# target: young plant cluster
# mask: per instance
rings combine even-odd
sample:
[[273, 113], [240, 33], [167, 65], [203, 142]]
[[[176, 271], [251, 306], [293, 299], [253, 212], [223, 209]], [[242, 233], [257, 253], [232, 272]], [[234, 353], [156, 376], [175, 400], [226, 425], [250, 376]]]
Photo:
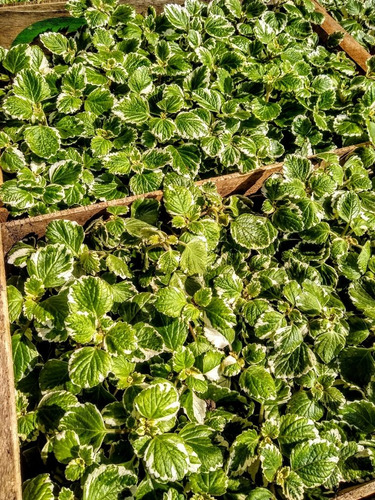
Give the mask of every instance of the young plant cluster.
[[172, 172], [189, 179], [204, 178], [234, 171], [246, 172], [292, 152], [304, 154], [331, 150], [338, 146], [364, 141], [375, 137], [374, 107], [375, 92], [372, 79], [357, 75], [355, 65], [343, 52], [329, 50], [322, 45], [312, 27], [324, 21], [310, 0], [282, 1], [274, 5], [264, 0], [216, 0], [208, 4], [195, 0], [187, 0], [185, 6], [169, 5], [158, 15], [151, 6], [145, 16], [139, 15], [129, 5], [119, 5], [113, 0], [70, 0], [71, 15], [85, 18], [87, 24], [72, 35], [52, 32], [42, 34], [38, 45], [19, 44], [8, 50], [0, 50], [1, 78], [5, 83], [1, 93], [0, 165], [5, 174], [5, 181], [0, 190], [0, 197], [13, 216], [24, 214], [34, 215], [101, 200], [109, 200], [160, 189], [167, 173]]
[[375, 45], [375, 4], [374, 0], [320, 0], [320, 2], [341, 25], [346, 30], [371, 53], [374, 53]]
[[374, 380], [375, 270], [374, 239], [375, 229], [374, 148], [359, 149], [342, 164], [334, 154], [321, 154], [317, 165], [298, 155], [287, 155], [283, 173], [267, 179], [261, 196], [221, 198], [210, 182], [197, 189], [184, 177], [166, 186], [162, 204], [153, 199], [136, 200], [128, 215], [126, 207], [111, 208], [108, 217], [95, 220], [85, 230], [75, 222], [58, 220], [49, 223], [44, 240], [29, 239], [17, 244], [7, 256], [11, 270], [8, 291], [17, 397], [18, 424], [25, 475], [24, 500], [116, 500], [121, 497], [208, 500], [214, 497], [293, 500], [330, 498], [340, 483], [366, 480], [374, 474], [375, 392]]

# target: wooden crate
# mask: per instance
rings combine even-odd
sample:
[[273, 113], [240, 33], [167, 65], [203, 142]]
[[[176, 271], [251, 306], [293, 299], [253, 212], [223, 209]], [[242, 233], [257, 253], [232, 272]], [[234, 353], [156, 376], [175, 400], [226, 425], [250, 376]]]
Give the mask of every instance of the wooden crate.
[[[51, 1], [46, 0], [39, 3], [23, 3], [15, 5], [6, 5], [0, 6], [0, 46], [8, 48], [19, 33], [32, 24], [36, 22], [51, 18], [62, 17], [68, 16], [65, 0]], [[345, 35], [339, 45], [348, 55], [363, 71], [367, 70], [367, 61], [371, 56], [369, 52], [361, 45], [321, 6], [317, 0], [312, 0], [315, 5], [316, 10], [325, 16], [325, 20], [321, 26], [317, 26], [316, 30], [323, 41], [330, 35], [338, 31]], [[150, 4], [150, 0], [118, 0], [122, 3], [127, 3], [134, 6], [137, 12], [144, 12]], [[183, 4], [185, 0], [153, 0], [152, 5], [160, 12], [166, 3], [171, 3]], [[268, 0], [271, 3], [276, 0]]]
[[[2, 326], [2, 334], [0, 338], [0, 423], [0, 442], [3, 450], [0, 456], [0, 500], [22, 500], [21, 479], [15, 403], [14, 394], [14, 382], [11, 349], [11, 341], [6, 292], [5, 259], [6, 254], [14, 244], [31, 234], [41, 237], [45, 234], [46, 227], [51, 220], [62, 219], [73, 220], [83, 225], [95, 217], [105, 214], [107, 207], [130, 205], [136, 198], [148, 198], [161, 199], [163, 195], [162, 190], [142, 195], [133, 196], [122, 199], [99, 203], [84, 207], [75, 208], [51, 214], [16, 220], [0, 224], [0, 322]], [[282, 170], [283, 162], [266, 166], [247, 174], [232, 174], [196, 182], [197, 185], [210, 181], [216, 184], [219, 193], [223, 196], [238, 194], [250, 195], [257, 192], [268, 177], [272, 174]], [[342, 500], [357, 500], [375, 496], [375, 481], [344, 490], [338, 497]], [[334, 152], [344, 158], [362, 144], [339, 149]]]

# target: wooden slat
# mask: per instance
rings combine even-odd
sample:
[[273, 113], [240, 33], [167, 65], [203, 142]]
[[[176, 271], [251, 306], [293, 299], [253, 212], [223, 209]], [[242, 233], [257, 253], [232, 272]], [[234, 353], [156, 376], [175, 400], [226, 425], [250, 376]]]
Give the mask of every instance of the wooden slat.
[[20, 461], [18, 440], [15, 395], [10, 330], [8, 315], [8, 311], [4, 257], [1, 244], [0, 249], [0, 444], [1, 448], [0, 455], [0, 500], [22, 500], [21, 487], [21, 482]]
[[335, 497], [339, 500], [356, 500], [375, 499], [375, 480], [363, 484], [344, 489]]
[[[107, 208], [117, 206], [127, 206], [132, 204], [136, 199], [143, 198], [154, 198], [160, 200], [163, 195], [162, 191], [156, 191], [145, 194], [132, 196], [126, 198], [97, 203], [87, 206], [74, 208], [60, 211], [56, 213], [42, 215], [30, 218], [16, 220], [2, 224], [3, 244], [4, 252], [8, 252], [13, 245], [18, 241], [22, 240], [26, 236], [32, 234], [42, 237], [49, 222], [58, 219], [64, 219], [73, 220], [83, 225], [93, 217], [105, 213]], [[219, 193], [223, 196], [228, 196], [234, 193], [245, 194], [250, 194], [253, 190], [255, 185], [259, 186], [259, 181], [264, 182], [265, 178], [274, 172], [282, 169], [282, 163], [278, 163], [254, 171], [248, 174], [242, 175], [237, 173], [196, 182], [197, 185], [210, 181], [214, 182], [218, 187]]]
[[[138, 198], [150, 198], [161, 199], [163, 194], [160, 190], [150, 193], [132, 196], [126, 198], [97, 203], [92, 205], [64, 210], [54, 213], [28, 218], [15, 220], [1, 224], [4, 253], [7, 253], [15, 243], [32, 234], [42, 237], [49, 222], [58, 219], [63, 219], [74, 220], [83, 225], [93, 217], [105, 213], [108, 207], [130, 205]], [[243, 194], [248, 195], [257, 191], [268, 177], [273, 173], [281, 171], [283, 163], [281, 162], [262, 167], [247, 174], [242, 174], [236, 173], [199, 181], [195, 184], [200, 185], [206, 182], [213, 182], [217, 187], [219, 194], [224, 197], [234, 194]], [[350, 153], [360, 146], [366, 145], [369, 143], [363, 143], [338, 149], [332, 152], [341, 157]], [[314, 158], [318, 155], [311, 155], [310, 159]]]
[[[65, 0], [45, 3], [35, 4], [30, 4], [26, 3], [17, 5], [6, 6], [0, 6], [0, 46], [8, 48], [19, 33], [29, 26], [36, 22], [51, 18], [64, 17], [68, 17], [68, 13], [65, 6]], [[126, 3], [134, 6], [137, 12], [141, 13], [146, 11], [148, 6], [153, 5], [159, 13], [167, 3], [173, 3], [182, 4], [184, 0], [153, 0], [151, 3], [150, 0], [120, 0], [120, 3]]]
[[367, 70], [367, 61], [372, 55], [358, 42], [329, 14], [325, 8], [321, 6], [317, 0], [312, 0], [315, 6], [316, 10], [324, 15], [325, 19], [322, 25], [320, 26], [327, 36], [339, 31], [345, 35], [339, 45], [356, 64], [366, 72]]

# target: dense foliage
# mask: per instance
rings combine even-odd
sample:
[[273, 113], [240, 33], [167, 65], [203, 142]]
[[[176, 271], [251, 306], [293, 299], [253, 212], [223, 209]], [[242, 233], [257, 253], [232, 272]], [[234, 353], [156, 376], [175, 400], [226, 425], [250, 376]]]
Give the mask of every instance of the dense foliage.
[[342, 481], [353, 482], [373, 476], [375, 417], [374, 367], [375, 271], [374, 238], [375, 231], [374, 148], [358, 149], [342, 166], [334, 154], [322, 154], [314, 171], [311, 161], [296, 155], [287, 156], [283, 174], [276, 174], [265, 183], [262, 196], [221, 198], [210, 183], [196, 189], [186, 178], [166, 187], [163, 203], [150, 199], [136, 200], [128, 215], [125, 207], [111, 208], [109, 217], [96, 219], [85, 230], [75, 222], [55, 220], [48, 225], [45, 240], [19, 242], [7, 256], [11, 271], [8, 286], [20, 436], [26, 478], [24, 500], [55, 499], [115, 500], [120, 497], [206, 500], [215, 497], [258, 499], [286, 498], [292, 500], [328, 498]]
[[360, 43], [373, 54], [375, 50], [375, 4], [374, 0], [320, 0], [320, 4], [324, 6], [337, 21]]
[[309, 0], [282, 1], [273, 6], [262, 0], [218, 0], [207, 4], [194, 0], [187, 0], [185, 7], [170, 5], [158, 16], [152, 7], [145, 16], [137, 15], [131, 6], [115, 4], [115, 0], [98, 1], [71, 0], [69, 7], [72, 15], [85, 18], [88, 24], [73, 34], [45, 33], [40, 36], [40, 45], [18, 44], [8, 51], [0, 49], [1, 77], [5, 85], [0, 94], [0, 122], [3, 129], [0, 135], [0, 165], [6, 176], [0, 196], [14, 217], [26, 213], [33, 215], [75, 205], [84, 205], [97, 200], [108, 200], [159, 189], [163, 184], [165, 175], [170, 172], [189, 178], [204, 178], [233, 171], [245, 172], [284, 156], [285, 152], [309, 153], [329, 150], [344, 144], [357, 143], [375, 136], [373, 117], [375, 94], [373, 79], [356, 75], [355, 64], [342, 52], [325, 48], [312, 28], [324, 20]]

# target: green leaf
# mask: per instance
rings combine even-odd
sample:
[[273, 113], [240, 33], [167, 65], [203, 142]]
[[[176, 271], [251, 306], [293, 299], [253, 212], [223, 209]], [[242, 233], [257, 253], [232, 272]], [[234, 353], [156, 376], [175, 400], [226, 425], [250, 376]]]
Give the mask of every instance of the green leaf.
[[167, 316], [161, 315], [156, 319], [155, 326], [158, 332], [162, 337], [165, 345], [168, 350], [174, 351], [184, 344], [187, 337], [188, 332], [188, 328], [186, 323], [179, 318], [173, 319]]
[[75, 162], [70, 160], [64, 161], [64, 160], [51, 165], [49, 172], [49, 178], [52, 183], [57, 184], [63, 186], [74, 186], [77, 182], [82, 174], [82, 166]]
[[346, 115], [340, 115], [335, 118], [334, 123], [334, 130], [339, 134], [343, 136], [354, 137], [361, 137], [363, 133], [363, 128], [359, 124], [352, 120]]
[[128, 85], [133, 92], [140, 94], [147, 94], [152, 91], [153, 87], [152, 78], [150, 74], [150, 70], [144, 66], [135, 70], [130, 77], [128, 81]]
[[175, 133], [176, 128], [175, 124], [171, 119], [165, 118], [152, 118], [150, 121], [150, 129], [152, 133], [159, 141], [163, 142], [167, 142], [172, 138]]
[[178, 392], [173, 385], [166, 381], [155, 383], [141, 392], [135, 397], [134, 402], [135, 407], [142, 417], [152, 420], [164, 420], [169, 419], [175, 416], [180, 408]]
[[0, 190], [2, 202], [16, 208], [21, 211], [33, 207], [34, 203], [34, 199], [32, 193], [27, 189], [18, 186], [19, 183], [15, 180], [5, 181], [0, 187]]
[[188, 30], [190, 21], [190, 17], [189, 13], [186, 8], [179, 5], [170, 4], [165, 6], [164, 12], [166, 17], [173, 27], [182, 30]]
[[48, 474], [41, 474], [24, 482], [23, 493], [22, 498], [25, 500], [54, 500], [55, 498], [53, 493], [54, 485], [51, 480]]
[[32, 103], [36, 104], [42, 101], [50, 96], [50, 91], [49, 87], [44, 78], [40, 75], [28, 69], [25, 69], [18, 74], [14, 81], [13, 88], [14, 94], [19, 97], [27, 100]]
[[192, 211], [194, 204], [194, 199], [193, 195], [190, 190], [183, 186], [169, 186], [164, 191], [164, 205], [167, 211], [172, 215], [180, 215], [184, 217], [188, 217]]
[[7, 293], [8, 309], [9, 319], [10, 323], [15, 323], [19, 318], [22, 312], [23, 302], [23, 296], [21, 292], [17, 288], [12, 285], [7, 285]]
[[55, 244], [60, 244], [64, 245], [75, 255], [79, 255], [84, 239], [84, 231], [82, 227], [77, 223], [73, 221], [61, 220], [56, 220], [49, 223], [46, 229], [46, 236], [50, 243]]
[[9, 96], [4, 102], [4, 108], [5, 112], [9, 114], [13, 118], [24, 120], [29, 120], [33, 115], [33, 110], [32, 103], [28, 100], [21, 97], [15, 96]]
[[77, 457], [80, 444], [78, 436], [73, 430], [66, 430], [68, 431], [63, 431], [55, 436], [53, 440], [53, 451], [57, 460], [64, 464], [68, 464], [72, 459]]
[[24, 137], [27, 144], [31, 151], [39, 157], [48, 159], [56, 154], [60, 146], [60, 137], [57, 130], [53, 128], [46, 126], [39, 125], [35, 126], [27, 127], [24, 132]]
[[338, 461], [337, 451], [335, 446], [327, 441], [321, 440], [315, 440], [298, 444], [291, 452], [290, 461], [292, 470], [296, 472], [303, 482], [308, 487], [317, 487], [324, 483], [331, 475], [335, 468]]
[[114, 100], [112, 95], [109, 90], [105, 89], [97, 88], [90, 93], [87, 97], [85, 101], [85, 110], [93, 113], [96, 115], [101, 116], [112, 108]]
[[220, 470], [204, 473], [192, 474], [189, 479], [191, 486], [193, 492], [199, 494], [205, 494], [215, 496], [221, 496], [225, 494], [228, 486], [228, 478], [223, 469], [218, 469]]
[[79, 387], [86, 388], [93, 387], [104, 381], [104, 380], [108, 375], [111, 365], [110, 357], [108, 353], [95, 347], [85, 347], [75, 350], [69, 361], [69, 375], [73, 383]]
[[281, 453], [277, 447], [272, 443], [268, 443], [264, 446], [262, 446], [260, 454], [260, 459], [262, 466], [262, 471], [264, 476], [269, 482], [273, 482], [277, 473], [283, 462]]
[[78, 405], [70, 409], [63, 417], [60, 422], [60, 426], [61, 430], [72, 430], [76, 432], [79, 437], [81, 445], [82, 444], [92, 445], [95, 449], [99, 448], [107, 432], [104, 423], [102, 416], [96, 406], [91, 403], [87, 403]]
[[70, 251], [62, 244], [53, 244], [39, 249], [34, 253], [31, 256], [27, 263], [27, 269], [30, 276], [39, 278], [45, 287], [46, 288], [55, 288], [60, 286], [67, 282], [72, 277], [73, 265], [73, 257]]
[[190, 144], [177, 147], [171, 145], [167, 146], [167, 149], [170, 153], [172, 157], [172, 167], [179, 175], [183, 175], [188, 174], [192, 176], [196, 176], [200, 162], [200, 156], [198, 148], [194, 144]]
[[196, 274], [204, 274], [206, 270], [208, 256], [207, 251], [207, 247], [206, 243], [204, 239], [194, 238], [187, 243], [181, 255], [180, 266], [182, 270], [186, 272], [189, 276]]
[[285, 162], [283, 168], [283, 172], [286, 179], [292, 182], [294, 179], [298, 179], [302, 181], [306, 181], [310, 175], [312, 171], [312, 165], [310, 161], [306, 158], [300, 156], [294, 155], [286, 155]]
[[155, 479], [162, 481], [170, 481], [172, 482], [181, 480], [189, 471], [191, 467], [190, 462], [190, 454], [182, 438], [175, 434], [166, 433], [153, 438], [147, 447], [144, 457], [146, 469]]
[[16, 383], [22, 379], [30, 373], [35, 366], [38, 360], [39, 354], [36, 348], [30, 340], [24, 336], [20, 334], [16, 334], [12, 336], [12, 350], [13, 358], [14, 376]]
[[120, 117], [123, 121], [132, 123], [136, 124], [140, 124], [146, 121], [149, 117], [149, 107], [147, 101], [141, 97], [137, 95], [132, 94], [119, 101], [113, 109], [114, 114]]
[[208, 34], [215, 38], [225, 38], [229, 37], [234, 34], [234, 28], [232, 24], [223, 16], [219, 15], [210, 14], [207, 19], [205, 23], [205, 29]]
[[175, 123], [177, 130], [182, 137], [188, 139], [197, 139], [205, 136], [208, 132], [208, 125], [197, 113], [193, 112], [180, 112], [175, 119]]
[[16, 148], [7, 148], [2, 154], [0, 158], [0, 166], [5, 172], [14, 173], [21, 170], [26, 164], [25, 158], [22, 152]]
[[222, 453], [219, 447], [213, 445], [211, 441], [213, 434], [212, 430], [208, 427], [203, 425], [188, 424], [180, 431], [179, 436], [182, 437], [185, 443], [190, 446], [197, 455], [201, 463], [200, 472], [207, 472], [216, 470], [223, 465], [223, 460]]
[[108, 255], [106, 260], [106, 264], [109, 270], [117, 276], [121, 277], [122, 278], [131, 277], [131, 274], [127, 264], [124, 259], [121, 258], [114, 255]]
[[361, 207], [360, 201], [358, 196], [355, 192], [350, 191], [342, 194], [339, 198], [337, 202], [337, 210], [338, 214], [342, 219], [350, 224], [354, 219], [360, 215]]
[[196, 103], [201, 107], [206, 110], [214, 112], [219, 113], [224, 100], [222, 96], [218, 91], [205, 89], [198, 89], [192, 93], [193, 98]]
[[132, 177], [130, 181], [130, 188], [134, 194], [141, 194], [155, 191], [160, 188], [161, 183], [163, 178], [163, 173], [158, 171], [154, 172], [139, 174], [137, 174]]
[[354, 427], [358, 429], [362, 432], [366, 434], [372, 434], [375, 430], [375, 405], [368, 401], [361, 401], [349, 403], [345, 405], [342, 411], [343, 418], [345, 422]]
[[30, 59], [29, 55], [27, 53], [28, 46], [24, 43], [16, 47], [11, 47], [3, 59], [2, 64], [6, 70], [7, 70], [11, 73], [15, 74], [17, 73], [29, 65]]
[[264, 99], [258, 98], [254, 101], [252, 108], [253, 114], [254, 112], [255, 117], [262, 121], [266, 121], [266, 122], [274, 120], [278, 117], [281, 112], [281, 108], [279, 104], [275, 103], [267, 102]]
[[266, 217], [259, 217], [251, 214], [245, 213], [236, 218], [231, 224], [231, 234], [236, 243], [248, 249], [261, 249], [266, 248], [277, 238], [277, 231]]
[[327, 364], [339, 354], [345, 346], [346, 342], [346, 336], [341, 330], [337, 328], [338, 329], [331, 329], [325, 332], [318, 336], [315, 342], [315, 351], [322, 360]]
[[40, 21], [32, 24], [19, 33], [12, 43], [12, 47], [21, 44], [29, 44], [39, 35], [47, 31], [53, 31], [55, 32], [61, 29], [67, 30], [67, 33], [77, 31], [78, 29], [86, 24], [86, 20], [83, 18], [51, 18]]
[[91, 342], [97, 330], [96, 327], [96, 319], [94, 315], [86, 312], [79, 312], [71, 314], [66, 318], [65, 322], [65, 326], [68, 333], [77, 343], [83, 344]]
[[[213, 297], [210, 303], [204, 309], [204, 321], [207, 326], [205, 330], [206, 335], [208, 335], [208, 330], [215, 338], [215, 332], [217, 332], [225, 338], [227, 342], [231, 343], [234, 339], [234, 328], [236, 320], [236, 316], [235, 315], [229, 306], [227, 306], [223, 300], [217, 297]], [[221, 342], [220, 338], [218, 342]]]
[[287, 354], [279, 353], [275, 356], [273, 368], [276, 377], [289, 378], [293, 378], [296, 376], [303, 375], [309, 368], [315, 364], [315, 357], [313, 353], [306, 343], [303, 342], [291, 352]]
[[84, 483], [82, 500], [101, 500], [105, 498], [107, 500], [117, 500], [124, 491], [137, 483], [137, 475], [132, 471], [127, 469], [123, 466], [119, 465], [111, 464], [106, 465], [102, 464], [90, 473]]
[[[275, 498], [274, 496], [268, 489], [264, 488], [256, 488], [252, 490], [251, 490], [247, 498], [247, 500], [274, 500]], [[298, 498], [294, 499], [292, 500], [298, 500], [296, 499]]]
[[349, 289], [349, 295], [354, 304], [358, 309], [362, 311], [371, 318], [375, 318], [375, 281], [369, 278], [364, 278], [361, 280], [357, 281], [350, 284]]
[[254, 399], [261, 402], [276, 399], [276, 389], [275, 382], [270, 373], [262, 366], [251, 366], [242, 372], [240, 378], [240, 383], [241, 389]]
[[283, 483], [283, 491], [287, 498], [295, 500], [303, 500], [305, 495], [304, 496], [305, 487], [302, 480], [296, 472], [288, 470], [289, 474], [286, 478]]
[[176, 318], [180, 316], [183, 309], [187, 303], [185, 295], [182, 291], [175, 287], [168, 287], [159, 289], [156, 295], [156, 299], [155, 306], [158, 311], [168, 316]]
[[241, 297], [241, 293], [243, 289], [243, 284], [241, 279], [237, 276], [233, 270], [227, 272], [219, 276], [215, 280], [215, 289], [218, 296], [226, 300], [230, 303], [234, 302]]
[[280, 428], [278, 438], [279, 443], [284, 444], [288, 444], [295, 443], [306, 440], [310, 439], [314, 439], [318, 437], [318, 433], [313, 422], [306, 418], [291, 414], [282, 415], [281, 419]]
[[237, 436], [230, 449], [229, 468], [233, 475], [238, 476], [243, 473], [251, 462], [256, 460], [257, 456], [256, 452], [259, 440], [259, 434], [253, 429], [249, 429]]
[[72, 312], [84, 312], [93, 313], [96, 317], [100, 318], [111, 309], [113, 302], [110, 286], [103, 280], [97, 277], [86, 276], [76, 281], [71, 287], [69, 293], [69, 307]]

